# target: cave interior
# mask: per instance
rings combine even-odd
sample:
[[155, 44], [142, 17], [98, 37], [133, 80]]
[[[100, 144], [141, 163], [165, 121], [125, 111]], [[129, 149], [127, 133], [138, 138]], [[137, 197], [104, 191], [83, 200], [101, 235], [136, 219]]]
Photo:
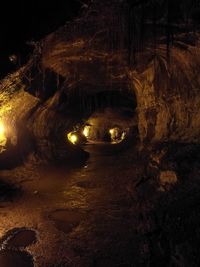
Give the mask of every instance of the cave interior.
[[7, 267], [63, 267], [67, 266], [82, 267], [147, 267], [200, 267], [200, 261], [200, 119], [200, 2], [196, 0], [160, 0], [131, 1], [127, 0], [93, 1], [85, 0], [78, 16], [35, 43], [33, 52], [24, 64], [0, 80], [0, 214], [0, 267]]

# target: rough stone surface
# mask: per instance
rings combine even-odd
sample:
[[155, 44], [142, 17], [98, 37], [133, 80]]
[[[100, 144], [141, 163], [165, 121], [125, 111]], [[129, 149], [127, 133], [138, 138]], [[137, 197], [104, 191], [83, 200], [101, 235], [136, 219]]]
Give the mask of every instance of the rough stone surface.
[[177, 183], [178, 179], [176, 173], [172, 171], [162, 171], [160, 174], [160, 179], [161, 185], [171, 184], [172, 185]]

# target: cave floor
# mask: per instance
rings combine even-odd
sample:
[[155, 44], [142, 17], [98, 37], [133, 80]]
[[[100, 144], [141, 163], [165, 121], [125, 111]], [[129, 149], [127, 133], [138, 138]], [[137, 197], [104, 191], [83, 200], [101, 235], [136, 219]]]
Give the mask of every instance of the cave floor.
[[[189, 187], [184, 185], [166, 192], [160, 191], [155, 181], [143, 177], [144, 169], [144, 163], [126, 153], [111, 152], [106, 150], [106, 153], [96, 153], [92, 145], [88, 149], [91, 153], [90, 159], [80, 167], [69, 169], [63, 167], [47, 166], [36, 166], [32, 164], [27, 164], [12, 170], [0, 172], [1, 180], [6, 182], [5, 190], [11, 191], [10, 196], [0, 198], [0, 230], [1, 238], [0, 267], [27, 267], [31, 266], [46, 267], [63, 267], [67, 266], [88, 267], [106, 267], [119, 266], [123, 267], [142, 266], [199, 266], [199, 238], [200, 212], [199, 208], [200, 198], [198, 194], [199, 187]], [[100, 152], [104, 151], [106, 147], [100, 147]], [[189, 193], [189, 198], [185, 198]]]

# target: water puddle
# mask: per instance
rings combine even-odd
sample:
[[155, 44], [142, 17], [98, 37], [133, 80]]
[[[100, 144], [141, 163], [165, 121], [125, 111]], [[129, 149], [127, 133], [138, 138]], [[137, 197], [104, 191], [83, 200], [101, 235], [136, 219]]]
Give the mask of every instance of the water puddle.
[[86, 215], [78, 210], [55, 210], [57, 211], [53, 211], [49, 216], [49, 219], [53, 221], [57, 229], [67, 234], [73, 230], [73, 228], [77, 227], [80, 223], [84, 219]]
[[30, 229], [22, 228], [18, 229], [14, 229], [10, 231], [6, 234], [7, 238], [5, 239], [4, 244], [5, 247], [18, 248], [24, 248], [30, 245], [35, 243], [37, 240], [37, 236], [35, 231]]
[[0, 260], [0, 267], [34, 267], [33, 259], [31, 255], [27, 252], [22, 250], [37, 241], [37, 236], [35, 231], [30, 229], [24, 228], [16, 228], [7, 232], [1, 241]]

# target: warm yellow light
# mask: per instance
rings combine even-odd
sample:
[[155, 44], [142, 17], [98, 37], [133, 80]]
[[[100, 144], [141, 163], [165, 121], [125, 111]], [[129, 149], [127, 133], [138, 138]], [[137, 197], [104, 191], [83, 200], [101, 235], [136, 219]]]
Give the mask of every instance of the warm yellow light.
[[89, 136], [90, 127], [89, 126], [85, 126], [83, 132], [83, 134], [87, 139]]
[[74, 145], [77, 141], [77, 136], [76, 135], [72, 135], [71, 137], [71, 141]]
[[7, 139], [5, 134], [6, 130], [5, 132], [5, 127], [3, 123], [3, 122], [0, 121], [0, 153], [3, 146], [4, 147], [6, 144]]
[[[118, 143], [123, 140], [122, 137], [122, 133], [121, 133], [119, 128], [117, 127], [110, 129], [109, 131], [112, 142], [117, 143]], [[123, 137], [124, 139], [124, 134]]]
[[110, 129], [109, 132], [112, 136], [113, 135], [115, 131], [114, 129]]
[[76, 144], [78, 140], [78, 139], [77, 135], [76, 135], [72, 133], [68, 133], [68, 136], [67, 134], [68, 139], [72, 144]]
[[0, 122], [0, 136], [4, 136], [5, 132], [5, 128], [2, 122]]

